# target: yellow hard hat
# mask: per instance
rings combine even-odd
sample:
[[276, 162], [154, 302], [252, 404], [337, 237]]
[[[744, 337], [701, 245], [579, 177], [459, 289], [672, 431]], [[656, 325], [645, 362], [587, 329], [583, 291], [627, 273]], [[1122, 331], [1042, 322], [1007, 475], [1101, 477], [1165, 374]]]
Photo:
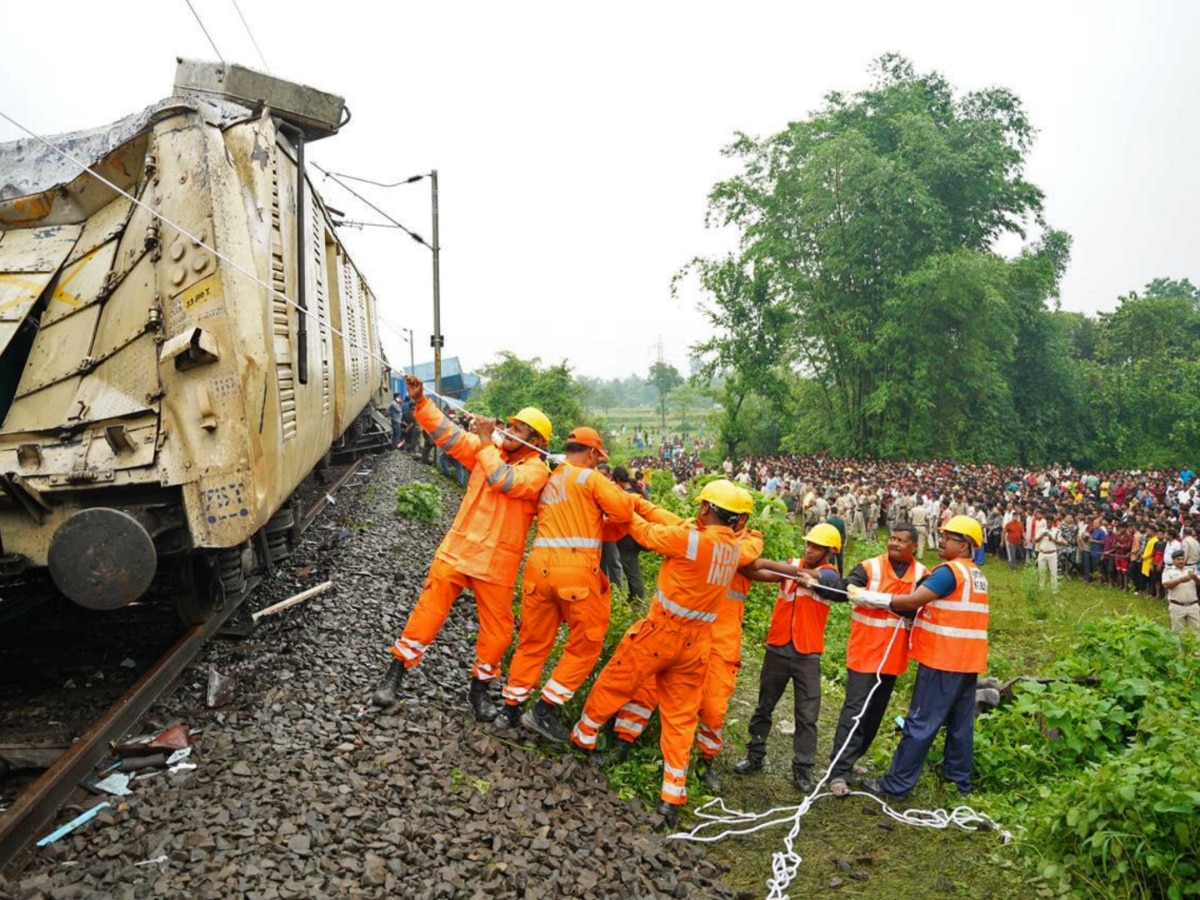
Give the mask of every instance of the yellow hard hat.
[[805, 536], [804, 541], [832, 549], [836, 553], [841, 552], [842, 544], [841, 534], [835, 526], [825, 523], [814, 525]]
[[519, 422], [528, 426], [542, 436], [545, 441], [549, 442], [552, 432], [552, 426], [548, 417], [539, 409], [532, 407], [525, 407], [513, 416], [508, 417], [507, 421], [511, 424]]
[[753, 499], [748, 492], [725, 479], [716, 479], [705, 485], [698, 496], [698, 501], [705, 501], [724, 510], [740, 514], [748, 514], [753, 512]]
[[941, 532], [948, 532], [969, 538], [973, 543], [974, 547], [979, 548], [983, 543], [983, 534], [981, 525], [976, 519], [965, 515], [957, 515], [950, 518], [946, 524], [940, 528]]

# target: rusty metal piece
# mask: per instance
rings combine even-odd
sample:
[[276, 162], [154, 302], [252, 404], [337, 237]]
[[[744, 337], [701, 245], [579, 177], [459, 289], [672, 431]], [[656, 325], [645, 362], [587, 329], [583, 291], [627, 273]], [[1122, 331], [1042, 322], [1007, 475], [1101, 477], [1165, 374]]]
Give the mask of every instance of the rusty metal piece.
[[48, 565], [53, 582], [68, 598], [88, 609], [108, 610], [127, 605], [140, 597], [150, 585], [156, 569], [157, 555], [153, 540], [139, 521], [127, 513], [111, 508], [98, 507], [80, 511], [67, 520], [55, 533], [49, 546]]

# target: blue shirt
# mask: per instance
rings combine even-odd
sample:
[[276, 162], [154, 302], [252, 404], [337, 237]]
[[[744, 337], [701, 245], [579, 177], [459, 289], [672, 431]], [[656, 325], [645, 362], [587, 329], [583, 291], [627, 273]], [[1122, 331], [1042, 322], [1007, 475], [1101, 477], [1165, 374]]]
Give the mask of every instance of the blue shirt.
[[944, 598], [948, 596], [954, 591], [956, 584], [956, 578], [952, 569], [947, 565], [943, 564], [938, 566], [931, 572], [918, 582], [918, 586], [925, 587], [934, 592], [938, 598]]

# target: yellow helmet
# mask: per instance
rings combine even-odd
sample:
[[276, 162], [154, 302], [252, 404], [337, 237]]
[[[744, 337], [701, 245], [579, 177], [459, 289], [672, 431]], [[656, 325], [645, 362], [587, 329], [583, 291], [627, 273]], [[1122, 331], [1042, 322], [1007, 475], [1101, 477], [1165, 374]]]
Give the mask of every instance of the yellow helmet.
[[975, 548], [980, 547], [983, 543], [983, 534], [981, 524], [975, 519], [965, 515], [957, 515], [950, 518], [945, 525], [940, 528], [941, 532], [948, 532], [966, 537], [972, 541]]
[[549, 442], [552, 432], [552, 426], [548, 417], [539, 409], [532, 407], [525, 407], [513, 416], [508, 417], [507, 421], [511, 424], [519, 422], [528, 426], [542, 436], [545, 441]]
[[814, 525], [805, 536], [804, 541], [832, 549], [836, 553], [840, 553], [842, 548], [842, 540], [841, 535], [837, 528], [827, 523]]
[[739, 514], [748, 514], [753, 512], [754, 504], [750, 493], [725, 479], [716, 479], [705, 485], [698, 496], [697, 500], [707, 502], [722, 509]]

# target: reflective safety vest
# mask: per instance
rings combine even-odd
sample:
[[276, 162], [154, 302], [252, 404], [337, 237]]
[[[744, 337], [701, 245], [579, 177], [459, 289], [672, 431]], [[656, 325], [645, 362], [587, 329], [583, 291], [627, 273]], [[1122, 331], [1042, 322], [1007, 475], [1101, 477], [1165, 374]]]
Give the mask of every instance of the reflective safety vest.
[[667, 525], [653, 524], [635, 515], [629, 531], [639, 544], [666, 557], [660, 570], [655, 596], [647, 614], [648, 619], [665, 619], [710, 628], [727, 596], [738, 568], [755, 560], [759, 555], [749, 544], [743, 549], [741, 536], [725, 525]]
[[[829, 610], [829, 601], [822, 599], [811, 590], [791, 581], [785, 581], [782, 586], [775, 603], [766, 642], [768, 645], [780, 647], [790, 644], [801, 654], [822, 654], [824, 649], [824, 636]], [[789, 564], [802, 569], [807, 568], [803, 559], [791, 559]], [[837, 573], [835, 566], [825, 563], [813, 571], [828, 570]]]
[[980, 673], [986, 671], [987, 660], [989, 603], [987, 577], [969, 560], [960, 558], [945, 563], [955, 576], [955, 587], [947, 596], [927, 603], [918, 611], [911, 636], [910, 657], [931, 668], [947, 672]]
[[[902, 618], [884, 609], [854, 606], [851, 612], [851, 623], [846, 655], [847, 667], [853, 671], [871, 674], [900, 675], [906, 671], [909, 652], [909, 635], [904, 626], [892, 639], [896, 627]], [[903, 577], [895, 575], [889, 556], [885, 553], [881, 556], [862, 561], [862, 565], [867, 575], [866, 589], [885, 593], [904, 595], [912, 593], [916, 584], [929, 571], [918, 561], [912, 560]], [[887, 657], [881, 669], [879, 664], [886, 651]]]
[[[741, 660], [742, 628], [747, 597], [752, 584], [749, 576], [736, 572], [727, 592], [726, 598], [719, 606], [713, 627], [711, 652], [729, 663]], [[741, 532], [743, 553], [753, 552], [756, 558], [761, 555], [763, 547], [763, 537], [761, 532], [747, 529]]]
[[414, 410], [415, 417], [439, 447], [471, 471], [467, 488], [453, 523], [435, 554], [459, 572], [486, 582], [509, 586], [514, 585], [540, 493], [549, 478], [549, 470], [537, 452], [523, 447], [510, 456], [494, 445], [483, 446], [478, 436], [460, 427], [444, 415], [427, 396]]
[[624, 491], [599, 472], [563, 462], [554, 470], [542, 491], [537, 506], [537, 530], [525, 571], [525, 579], [548, 577], [552, 579], [556, 570], [582, 567], [599, 570], [605, 514], [613, 524], [629, 523], [634, 509], [634, 496]]

